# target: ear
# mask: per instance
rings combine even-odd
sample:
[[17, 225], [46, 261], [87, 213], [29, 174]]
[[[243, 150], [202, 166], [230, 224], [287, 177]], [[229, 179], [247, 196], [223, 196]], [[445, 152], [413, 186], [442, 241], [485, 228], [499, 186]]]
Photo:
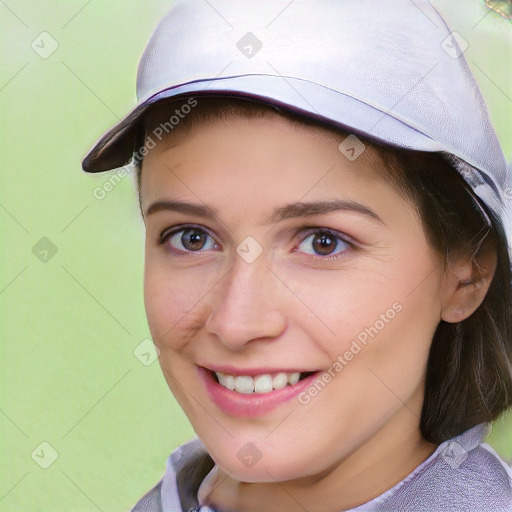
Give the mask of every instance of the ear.
[[465, 320], [478, 308], [483, 301], [488, 290], [497, 267], [497, 255], [495, 242], [487, 239], [475, 256], [461, 255], [453, 256], [447, 266], [443, 284], [441, 319], [447, 322], [456, 323]]

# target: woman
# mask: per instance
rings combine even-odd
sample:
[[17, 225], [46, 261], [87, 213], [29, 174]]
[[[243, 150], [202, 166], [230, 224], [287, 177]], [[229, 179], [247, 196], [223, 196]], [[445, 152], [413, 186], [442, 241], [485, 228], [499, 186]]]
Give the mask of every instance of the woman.
[[171, 453], [163, 479], [133, 510], [299, 511], [382, 510], [512, 510], [512, 470], [484, 441], [487, 425], [512, 404], [510, 273], [508, 177], [503, 156], [474, 80], [464, 60], [462, 44], [428, 2], [362, 0], [356, 3], [336, 1], [217, 1], [190, 1], [178, 3], [158, 26], [138, 66], [138, 106], [99, 141], [83, 162], [84, 171], [96, 172], [122, 166], [131, 158], [137, 167], [141, 210], [146, 227], [145, 302], [148, 321], [167, 383], [199, 436]]

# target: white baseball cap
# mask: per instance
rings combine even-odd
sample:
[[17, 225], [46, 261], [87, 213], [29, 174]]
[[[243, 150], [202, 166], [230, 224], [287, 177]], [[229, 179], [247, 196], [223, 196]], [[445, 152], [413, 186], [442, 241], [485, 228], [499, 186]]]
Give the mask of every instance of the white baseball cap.
[[400, 148], [442, 153], [471, 187], [477, 197], [500, 218], [507, 233], [511, 255], [511, 229], [512, 178], [479, 89], [464, 57], [468, 44], [459, 33], [452, 32], [438, 11], [426, 0], [179, 0], [158, 24], [140, 60], [137, 76], [137, 105], [97, 141], [82, 162], [83, 170], [92, 174], [128, 165], [134, 155], [145, 112], [152, 104], [165, 99], [218, 95], [251, 98], [323, 121], [358, 135]]

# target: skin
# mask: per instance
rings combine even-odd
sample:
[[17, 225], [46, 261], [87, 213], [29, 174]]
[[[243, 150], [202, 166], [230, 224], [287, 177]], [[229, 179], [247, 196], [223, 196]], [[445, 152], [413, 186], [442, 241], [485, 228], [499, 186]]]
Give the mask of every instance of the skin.
[[[161, 141], [145, 158], [141, 186], [143, 212], [156, 201], [181, 200], [209, 206], [219, 213], [213, 220], [165, 209], [145, 216], [146, 234], [144, 294], [148, 322], [166, 381], [216, 464], [199, 489], [199, 500], [223, 511], [254, 512], [336, 511], [355, 507], [383, 493], [405, 477], [437, 448], [422, 437], [419, 426], [424, 390], [424, 374], [433, 333], [440, 320], [459, 321], [470, 315], [483, 299], [494, 270], [492, 255], [480, 262], [478, 276], [471, 261], [461, 256], [449, 269], [427, 238], [415, 207], [386, 180], [369, 152], [350, 162], [337, 148], [342, 139], [320, 128], [299, 126], [275, 114], [263, 119], [236, 119], [230, 123], [213, 121], [182, 136], [173, 135]], [[210, 400], [195, 367], [228, 364], [238, 368], [274, 367], [327, 370], [350, 346], [354, 339], [398, 301], [402, 310], [305, 406], [294, 399], [257, 418], [240, 418], [225, 413]], [[353, 211], [338, 211], [307, 218], [294, 218], [268, 224], [270, 212], [290, 202], [335, 199], [353, 200], [372, 209], [383, 222]], [[159, 245], [159, 236], [166, 228], [191, 223], [212, 233], [219, 244], [207, 235], [202, 249], [187, 251], [179, 234]], [[334, 230], [354, 243], [333, 242], [321, 253], [310, 243], [321, 235], [314, 232], [302, 242], [299, 237], [310, 227]], [[264, 251], [253, 263], [246, 263], [235, 250], [248, 235], [256, 239]], [[250, 441], [261, 451], [261, 459], [249, 469], [236, 455]]]

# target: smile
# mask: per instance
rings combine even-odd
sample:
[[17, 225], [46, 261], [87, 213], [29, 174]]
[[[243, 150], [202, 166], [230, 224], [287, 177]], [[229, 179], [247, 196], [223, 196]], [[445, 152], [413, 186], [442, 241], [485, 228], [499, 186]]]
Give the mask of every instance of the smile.
[[200, 379], [203, 383], [206, 393], [215, 405], [227, 415], [241, 417], [259, 417], [268, 414], [279, 406], [288, 403], [311, 385], [322, 371], [290, 371], [274, 369], [246, 370], [239, 370], [224, 368], [213, 370], [201, 366], [197, 366]]
[[253, 393], [266, 394], [275, 390], [279, 390], [289, 386], [293, 386], [313, 372], [294, 372], [288, 373], [282, 372], [271, 374], [270, 373], [251, 376], [245, 375], [233, 375], [220, 372], [214, 372], [219, 384], [230, 390], [234, 391], [238, 393], [249, 394]]

